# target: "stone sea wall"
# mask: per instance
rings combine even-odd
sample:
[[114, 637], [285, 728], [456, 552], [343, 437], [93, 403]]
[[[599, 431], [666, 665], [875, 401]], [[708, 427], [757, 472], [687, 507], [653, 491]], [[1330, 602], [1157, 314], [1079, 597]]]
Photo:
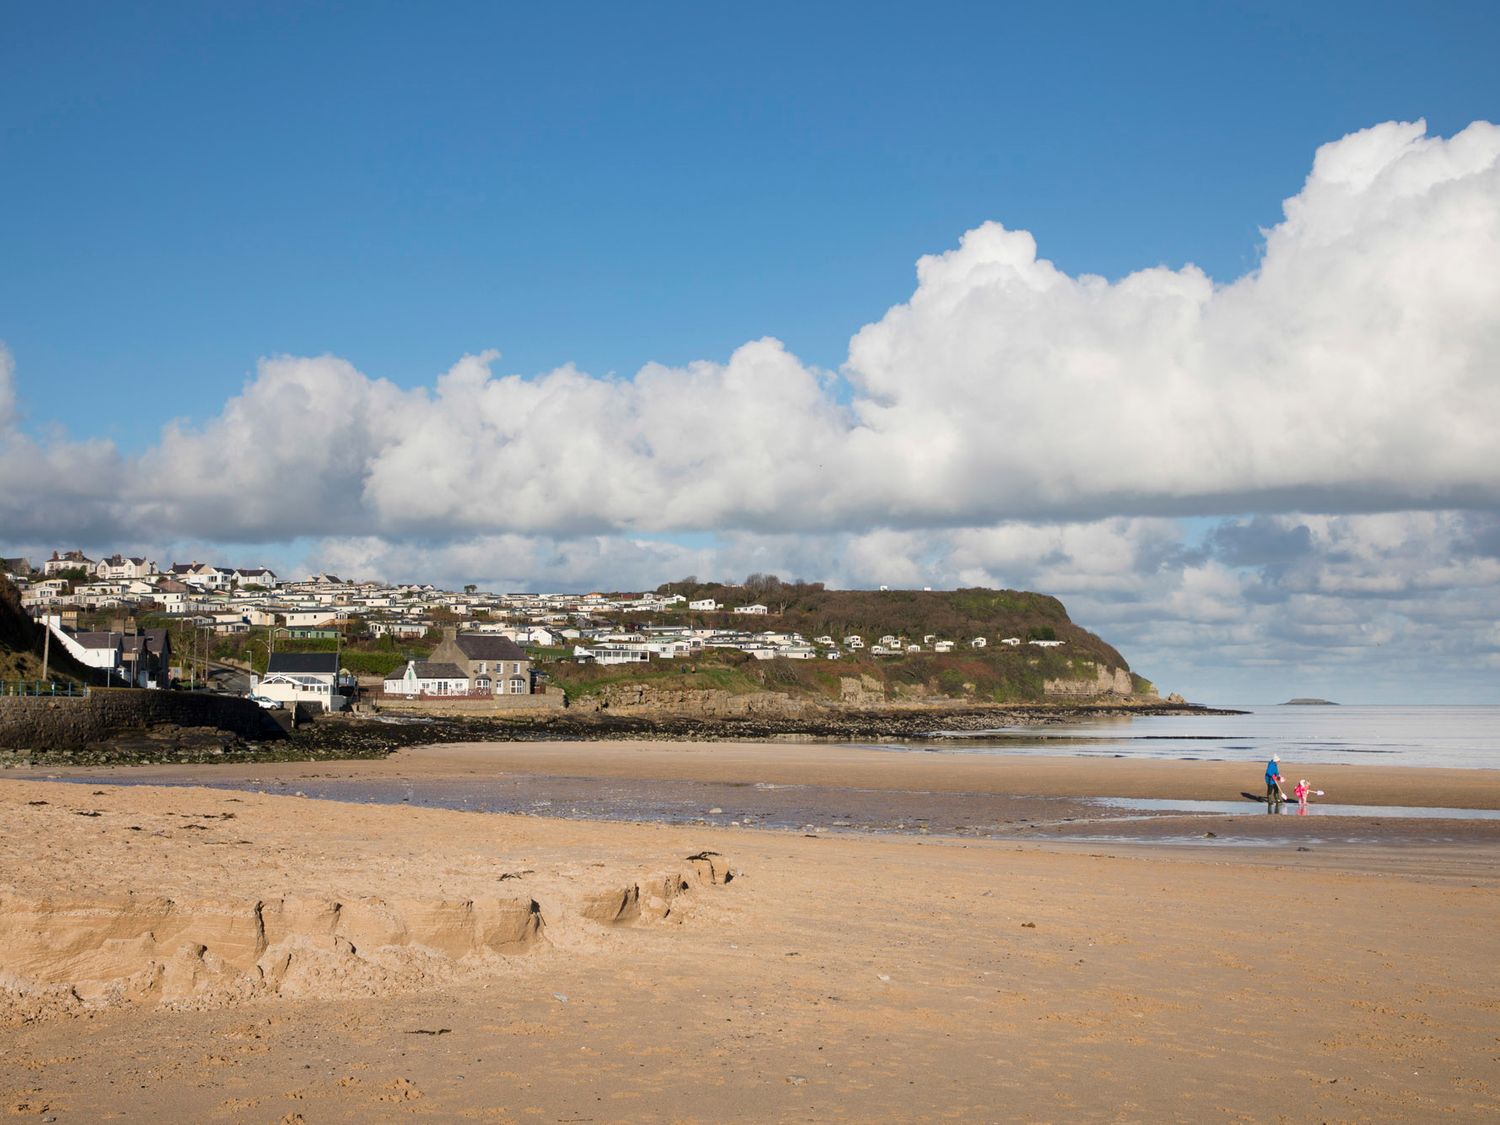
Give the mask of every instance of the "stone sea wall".
[[264, 710], [249, 700], [228, 696], [160, 690], [117, 688], [93, 690], [88, 697], [0, 697], [0, 749], [48, 751], [76, 748], [103, 742], [124, 733], [168, 725], [185, 728], [208, 728], [248, 739], [280, 738], [282, 730]]
[[373, 705], [373, 710], [382, 713], [418, 715], [446, 715], [484, 717], [503, 713], [510, 714], [541, 713], [564, 709], [568, 705], [562, 689], [550, 688], [544, 693], [521, 695], [501, 695], [483, 698], [466, 698], [425, 697], [409, 699], [392, 696], [380, 697]]

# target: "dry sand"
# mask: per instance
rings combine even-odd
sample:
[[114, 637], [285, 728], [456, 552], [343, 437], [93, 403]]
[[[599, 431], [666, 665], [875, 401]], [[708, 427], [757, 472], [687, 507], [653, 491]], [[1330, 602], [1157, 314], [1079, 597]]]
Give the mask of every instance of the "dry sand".
[[[1242, 847], [910, 838], [584, 822], [330, 802], [220, 790], [51, 784], [10, 775], [0, 785], [0, 974], [4, 974], [0, 1111], [66, 1120], [322, 1121], [406, 1119], [523, 1121], [908, 1120], [1491, 1120], [1500, 1112], [1500, 838], [1482, 826], [1437, 843], [1387, 819], [1375, 843], [1321, 836]], [[458, 778], [504, 770], [558, 775], [850, 786], [862, 791], [1216, 797], [1250, 786], [1243, 764], [889, 754], [831, 746], [560, 743], [427, 748], [381, 762], [209, 768], [289, 781], [321, 774]], [[1318, 767], [1351, 803], [1500, 808], [1497, 772]], [[1246, 803], [1245, 830], [1271, 820]]]

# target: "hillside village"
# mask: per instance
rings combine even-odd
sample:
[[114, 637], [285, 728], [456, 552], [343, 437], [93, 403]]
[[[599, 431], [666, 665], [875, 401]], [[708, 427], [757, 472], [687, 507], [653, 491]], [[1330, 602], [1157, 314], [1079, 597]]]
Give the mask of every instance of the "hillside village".
[[[95, 560], [76, 550], [62, 550], [35, 566], [25, 559], [0, 559], [0, 570], [17, 586], [25, 611], [51, 631], [51, 641], [112, 684], [159, 688], [192, 681], [212, 644], [242, 645], [256, 660], [257, 693], [270, 701], [312, 703], [324, 709], [339, 709], [362, 692], [387, 697], [501, 697], [542, 693], [549, 677], [537, 664], [613, 666], [688, 660], [727, 651], [755, 661], [828, 661], [979, 654], [987, 649], [1043, 651], [1068, 645], [1051, 628], [1012, 635], [874, 635], [822, 633], [811, 637], [785, 627], [777, 608], [750, 598], [755, 588], [713, 583], [714, 597], [659, 591], [627, 594], [485, 593], [470, 585], [457, 593], [428, 585], [346, 580], [328, 573], [287, 581], [267, 567], [231, 567], [194, 561], [160, 566], [156, 560], [117, 554]], [[377, 655], [353, 650], [373, 643], [384, 647]]]

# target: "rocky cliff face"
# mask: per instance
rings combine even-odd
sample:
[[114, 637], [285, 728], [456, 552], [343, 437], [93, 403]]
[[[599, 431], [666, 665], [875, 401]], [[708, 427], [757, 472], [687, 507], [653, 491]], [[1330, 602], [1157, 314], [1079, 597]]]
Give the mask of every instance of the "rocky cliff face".
[[781, 717], [799, 717], [817, 705], [807, 701], [794, 700], [784, 693], [768, 692], [736, 694], [720, 690], [687, 690], [665, 689], [643, 684], [620, 684], [610, 686], [599, 695], [589, 697], [576, 705], [582, 711], [596, 711], [683, 714], [712, 718], [758, 716]]
[[[640, 683], [617, 683], [574, 704], [576, 711], [635, 715], [683, 715], [709, 719], [759, 717], [764, 718], [803, 718], [832, 711], [910, 710], [914, 707], [939, 708], [973, 705], [973, 699], [941, 695], [920, 684], [888, 685], [868, 674], [840, 677], [838, 698], [825, 697], [795, 697], [782, 692], [767, 691], [736, 693], [720, 690], [675, 689]], [[1137, 693], [1131, 676], [1125, 669], [1082, 663], [1079, 677], [1044, 680], [1045, 698], [1077, 701], [1155, 698], [1155, 692]]]
[[[1092, 677], [1062, 678], [1044, 680], [1044, 694], [1050, 698], [1096, 698], [1106, 696], [1132, 696], [1137, 694], [1130, 674], [1122, 668], [1109, 668], [1101, 664], [1094, 664]], [[1156, 693], [1153, 689], [1146, 694], [1154, 697]]]

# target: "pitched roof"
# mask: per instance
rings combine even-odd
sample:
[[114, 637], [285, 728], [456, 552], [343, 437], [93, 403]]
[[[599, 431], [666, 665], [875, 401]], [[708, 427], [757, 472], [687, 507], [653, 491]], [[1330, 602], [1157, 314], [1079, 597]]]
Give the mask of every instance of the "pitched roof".
[[525, 651], [509, 638], [497, 635], [485, 634], [458, 634], [454, 639], [459, 649], [471, 660], [504, 660], [515, 661], [529, 659]]
[[414, 662], [415, 675], [421, 679], [468, 679], [467, 674], [455, 664], [441, 662]]
[[271, 653], [266, 673], [289, 673], [338, 674], [338, 654], [314, 652], [306, 653]]
[[74, 640], [83, 647], [98, 649], [118, 647], [124, 639], [124, 635], [119, 633], [97, 632], [81, 632], [74, 635]]

